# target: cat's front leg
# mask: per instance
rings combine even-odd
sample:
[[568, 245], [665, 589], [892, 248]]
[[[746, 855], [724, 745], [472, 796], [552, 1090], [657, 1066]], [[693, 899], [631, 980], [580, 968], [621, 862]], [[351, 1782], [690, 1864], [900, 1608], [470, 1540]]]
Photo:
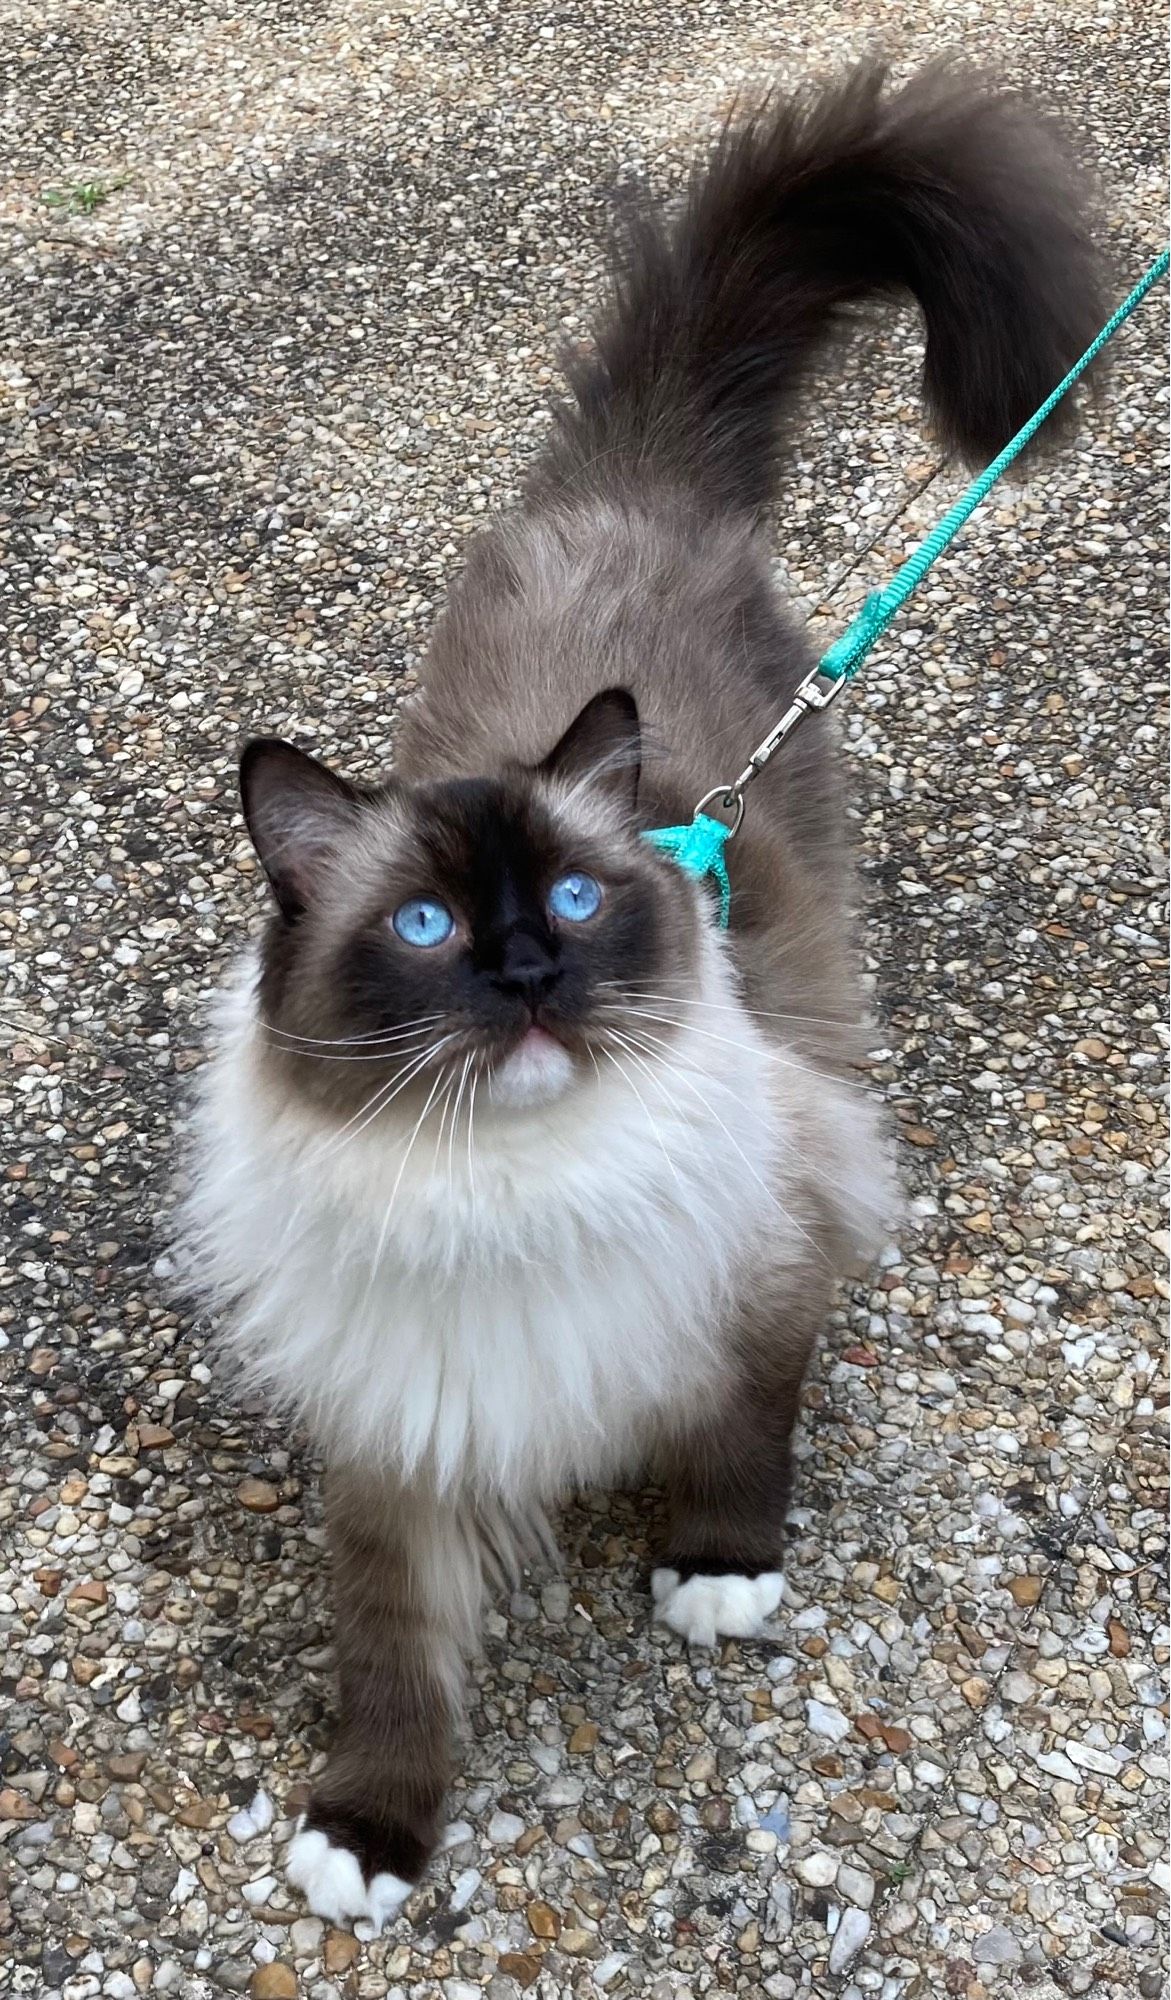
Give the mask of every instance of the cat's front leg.
[[340, 1713], [329, 1756], [287, 1855], [286, 1872], [315, 1914], [337, 1923], [363, 1918], [379, 1928], [396, 1915], [416, 1884], [436, 1843], [466, 1653], [474, 1643], [481, 1587], [478, 1546], [457, 1508], [370, 1476], [347, 1470], [329, 1475], [326, 1491], [328, 1533], [333, 1563]]
[[772, 1287], [740, 1309], [724, 1337], [723, 1384], [691, 1421], [666, 1439], [663, 1455], [669, 1505], [667, 1537], [661, 1564], [651, 1575], [656, 1617], [694, 1645], [714, 1646], [721, 1636], [758, 1637], [783, 1596], [781, 1557], [792, 1483], [792, 1433], [799, 1412], [801, 1385], [827, 1303], [827, 1284], [812, 1275], [808, 1283], [769, 1297]]

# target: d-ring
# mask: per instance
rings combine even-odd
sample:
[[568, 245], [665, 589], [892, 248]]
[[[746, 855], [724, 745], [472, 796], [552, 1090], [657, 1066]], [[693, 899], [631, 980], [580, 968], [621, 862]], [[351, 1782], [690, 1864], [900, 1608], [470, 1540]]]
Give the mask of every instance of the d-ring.
[[731, 786], [718, 786], [703, 796], [695, 807], [693, 818], [703, 814], [712, 803], [718, 801], [725, 811], [733, 811], [733, 817], [728, 832], [728, 838], [733, 837], [740, 828], [744, 816], [745, 804], [742, 792]]

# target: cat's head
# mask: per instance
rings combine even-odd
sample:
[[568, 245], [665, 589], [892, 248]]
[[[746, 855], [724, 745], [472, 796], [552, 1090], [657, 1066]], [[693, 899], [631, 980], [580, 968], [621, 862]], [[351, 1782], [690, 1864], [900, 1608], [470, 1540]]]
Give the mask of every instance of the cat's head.
[[362, 1115], [401, 1088], [404, 1103], [433, 1090], [436, 1105], [462, 1082], [485, 1077], [494, 1102], [519, 1106], [551, 1102], [608, 1060], [635, 1070], [665, 1028], [647, 1025], [648, 996], [684, 993], [697, 966], [701, 926], [694, 890], [640, 839], [636, 817], [640, 756], [638, 710], [630, 694], [617, 688], [595, 696], [539, 765], [518, 765], [499, 777], [358, 789], [291, 745], [276, 739], [253, 739], [242, 754], [241, 785], [248, 827], [277, 905], [263, 948], [259, 1000], [263, 1034], [291, 1084], [326, 1108]]

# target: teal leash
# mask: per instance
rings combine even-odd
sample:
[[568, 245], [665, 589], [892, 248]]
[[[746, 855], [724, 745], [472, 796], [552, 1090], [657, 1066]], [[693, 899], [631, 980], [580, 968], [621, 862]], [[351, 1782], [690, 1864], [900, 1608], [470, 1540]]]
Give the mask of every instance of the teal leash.
[[851, 678], [875, 643], [993, 487], [1032, 440], [1055, 408], [1171, 265], [1171, 251], [1164, 251], [1112, 316], [1089, 347], [1034, 414], [978, 477], [901, 567], [885, 588], [870, 595], [849, 627], [822, 656], [817, 671], [830, 679]]
[[[695, 878], [713, 878], [720, 892], [720, 926], [726, 929], [730, 918], [731, 890], [724, 849], [744, 820], [744, 791], [807, 714], [824, 710], [856, 673], [874, 645], [983, 500], [1041, 428], [1054, 409], [1171, 266], [1171, 250], [1162, 252], [1051, 394], [900, 567], [886, 587], [869, 595], [855, 618], [796, 689], [790, 706], [732, 783], [715, 787], [699, 802], [689, 825], [652, 829], [642, 836]], [[725, 822], [705, 810], [716, 802], [733, 817]]]

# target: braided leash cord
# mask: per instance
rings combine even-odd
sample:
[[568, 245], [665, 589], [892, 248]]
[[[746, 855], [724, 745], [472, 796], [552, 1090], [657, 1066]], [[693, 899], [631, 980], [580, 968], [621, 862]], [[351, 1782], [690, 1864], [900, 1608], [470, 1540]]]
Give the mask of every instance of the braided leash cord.
[[1034, 414], [969, 487], [883, 589], [868, 596], [854, 621], [820, 658], [818, 672], [831, 680], [851, 678], [875, 643], [993, 487], [1029, 443], [1065, 395], [1171, 265], [1171, 251], [1164, 251], [1111, 317], [1090, 346]]

